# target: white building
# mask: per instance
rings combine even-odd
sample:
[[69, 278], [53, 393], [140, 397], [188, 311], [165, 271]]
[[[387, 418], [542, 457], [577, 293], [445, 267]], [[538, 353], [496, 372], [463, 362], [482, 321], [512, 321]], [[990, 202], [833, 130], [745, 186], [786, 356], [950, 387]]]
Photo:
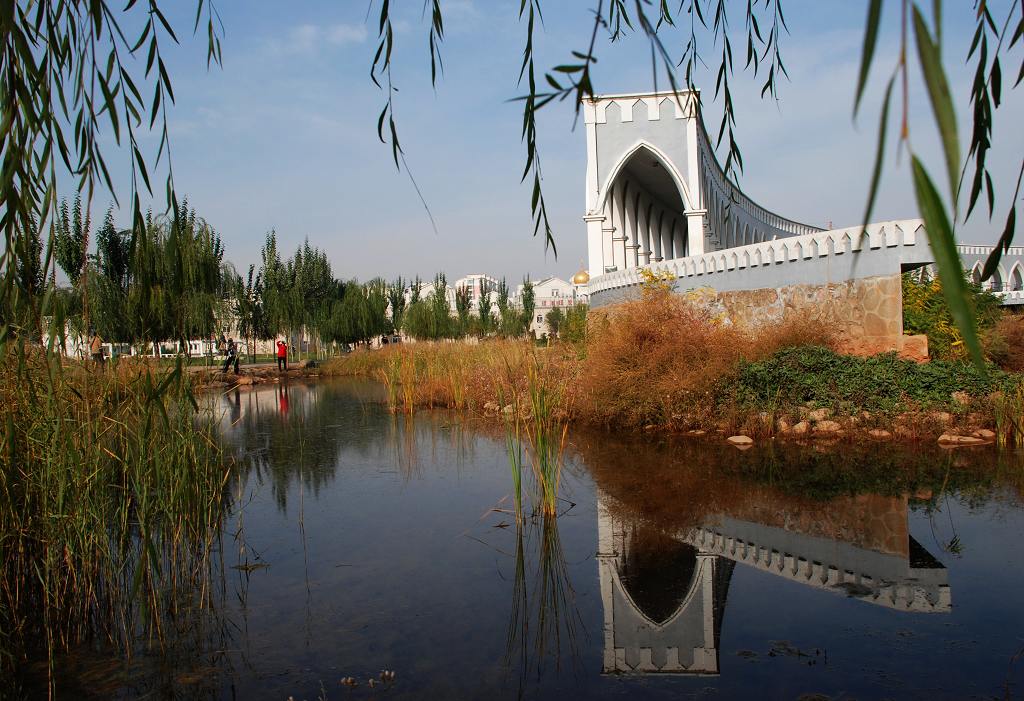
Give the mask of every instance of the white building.
[[[533, 316], [530, 325], [530, 331], [537, 337], [550, 333], [547, 323], [546, 316], [552, 309], [559, 308], [564, 312], [579, 303], [587, 303], [586, 286], [589, 278], [585, 272], [574, 276], [572, 282], [553, 276], [537, 281], [532, 281], [535, 300]], [[521, 284], [516, 288], [515, 301], [517, 307], [522, 308], [522, 296], [525, 284]]]

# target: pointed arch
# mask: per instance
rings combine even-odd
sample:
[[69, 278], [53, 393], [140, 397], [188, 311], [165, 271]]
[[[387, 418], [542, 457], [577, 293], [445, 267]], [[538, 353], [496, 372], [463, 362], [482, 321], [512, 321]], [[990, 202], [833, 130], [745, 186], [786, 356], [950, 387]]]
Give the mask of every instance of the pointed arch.
[[682, 202], [684, 211], [697, 209], [693, 202], [687, 184], [677, 169], [665, 153], [646, 140], [640, 138], [630, 149], [626, 151], [606, 177], [601, 186], [599, 204], [603, 204], [607, 198], [610, 185], [613, 184], [625, 166], [633, 156], [643, 150], [649, 152], [660, 164], [673, 181]]

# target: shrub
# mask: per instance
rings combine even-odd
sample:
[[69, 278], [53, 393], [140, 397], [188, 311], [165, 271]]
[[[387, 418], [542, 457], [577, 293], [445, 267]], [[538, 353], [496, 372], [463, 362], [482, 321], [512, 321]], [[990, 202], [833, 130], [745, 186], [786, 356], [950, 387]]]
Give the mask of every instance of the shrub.
[[1004, 313], [992, 329], [985, 335], [984, 344], [986, 353], [993, 362], [1004, 370], [1016, 372], [1024, 372], [1024, 316], [1008, 313]]
[[901, 359], [894, 353], [865, 357], [839, 355], [830, 349], [811, 346], [784, 349], [761, 361], [741, 363], [736, 376], [723, 391], [744, 405], [764, 406], [781, 404], [793, 406], [809, 402], [824, 406], [848, 405], [873, 411], [891, 412], [904, 409], [909, 401], [924, 407], [951, 406], [953, 392], [964, 392], [971, 395], [985, 395], [999, 388], [1006, 375], [993, 368], [986, 375], [972, 364], [952, 361], [935, 361], [923, 364]]
[[[924, 334], [928, 336], [929, 352], [932, 358], [951, 360], [967, 358], [967, 352], [962, 339], [944, 298], [940, 279], [931, 278], [925, 269], [919, 272], [905, 273], [902, 278], [904, 332], [915, 334]], [[970, 299], [979, 329], [984, 332], [996, 325], [1002, 314], [998, 298], [975, 283], [969, 281]]]

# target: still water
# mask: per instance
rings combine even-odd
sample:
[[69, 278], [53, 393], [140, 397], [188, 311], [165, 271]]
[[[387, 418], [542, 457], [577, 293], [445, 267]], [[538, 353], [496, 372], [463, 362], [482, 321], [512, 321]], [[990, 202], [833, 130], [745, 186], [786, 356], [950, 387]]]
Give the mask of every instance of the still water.
[[[748, 698], [1024, 698], [1024, 515], [1021, 461], [984, 448], [973, 452], [838, 446], [760, 447], [743, 453], [727, 445], [586, 433], [570, 434], [558, 519], [529, 519], [519, 528], [509, 511], [511, 479], [501, 430], [439, 411], [394, 418], [378, 402], [382, 390], [370, 382], [274, 385], [214, 397], [227, 447], [240, 462], [224, 527], [210, 613], [190, 627], [177, 658], [151, 663], [162, 671], [130, 673], [110, 696], [261, 699]], [[394, 681], [379, 684], [381, 670], [394, 670]]]

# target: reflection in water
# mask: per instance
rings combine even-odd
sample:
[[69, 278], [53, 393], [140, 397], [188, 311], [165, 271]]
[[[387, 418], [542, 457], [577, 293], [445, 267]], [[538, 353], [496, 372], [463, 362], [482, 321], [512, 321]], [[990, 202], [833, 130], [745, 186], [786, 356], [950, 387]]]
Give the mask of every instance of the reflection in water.
[[506, 641], [505, 663], [507, 668], [518, 670], [520, 697], [525, 690], [526, 683], [532, 680], [539, 681], [545, 672], [545, 664], [552, 663], [556, 671], [561, 670], [563, 657], [566, 653], [575, 671], [578, 661], [578, 630], [582, 624], [575, 600], [575, 594], [569, 577], [559, 532], [558, 517], [554, 515], [539, 515], [534, 518], [517, 522], [515, 564], [511, 610]]
[[804, 585], [890, 608], [919, 613], [947, 613], [952, 609], [947, 570], [908, 533], [908, 497], [872, 495], [838, 496], [825, 500], [808, 499], [719, 472], [650, 468], [639, 482], [617, 467], [614, 463], [592, 469], [598, 484], [598, 568], [604, 612], [604, 672], [614, 673], [718, 674], [720, 634], [733, 567], [738, 564]]
[[[207, 396], [218, 415], [223, 442], [237, 465], [228, 486], [231, 502], [206, 580], [182, 601], [159, 652], [144, 643], [127, 670], [117, 662], [100, 685], [94, 672], [65, 667], [100, 698], [143, 696], [189, 698], [375, 698], [366, 681], [386, 668], [399, 672], [388, 698], [619, 698], [629, 695], [672, 699], [712, 688], [723, 698], [796, 698], [809, 690], [861, 698], [954, 697], [1000, 689], [1023, 622], [1019, 601], [1019, 537], [1024, 520], [1018, 497], [1001, 505], [983, 453], [873, 454], [755, 449], [743, 453], [709, 444], [620, 441], [605, 434], [574, 434], [562, 480], [575, 508], [558, 518], [529, 520], [517, 529], [508, 515], [480, 519], [510, 489], [501, 429], [456, 422], [444, 411], [394, 417], [377, 403], [383, 393], [376, 383], [285, 383]], [[965, 554], [953, 558], [926, 541], [953, 574], [913, 539], [929, 537], [928, 513], [952, 509]], [[804, 649], [828, 648], [828, 664], [812, 667], [737, 656], [737, 651], [767, 651], [778, 634]], [[948, 470], [946, 462], [980, 454], [980, 466]], [[353, 674], [361, 681], [357, 689], [339, 688], [338, 680]], [[952, 608], [949, 583], [955, 575], [958, 607]], [[932, 679], [948, 669], [968, 678]]]

